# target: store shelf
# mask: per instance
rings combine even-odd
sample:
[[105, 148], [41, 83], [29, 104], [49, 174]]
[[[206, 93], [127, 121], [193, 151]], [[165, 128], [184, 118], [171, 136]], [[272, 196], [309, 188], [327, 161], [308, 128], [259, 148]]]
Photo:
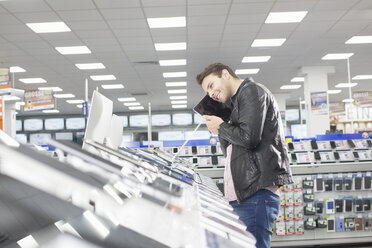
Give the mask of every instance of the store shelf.
[[355, 245], [356, 244], [372, 242], [372, 236], [370, 236], [370, 233], [357, 232], [353, 231], [353, 232], [346, 233], [348, 232], [333, 233], [334, 238], [324, 238], [327, 234], [326, 232], [321, 236], [315, 235], [307, 240], [300, 240], [298, 235], [286, 236], [281, 236], [281, 237], [272, 235], [271, 247], [297, 247], [310, 246], [314, 246], [314, 239], [316, 239], [316, 245], [320, 245], [343, 244], [351, 244]]
[[201, 168], [196, 170], [197, 172], [202, 174], [208, 177], [213, 178], [223, 178], [224, 168], [204, 168], [206, 169]]

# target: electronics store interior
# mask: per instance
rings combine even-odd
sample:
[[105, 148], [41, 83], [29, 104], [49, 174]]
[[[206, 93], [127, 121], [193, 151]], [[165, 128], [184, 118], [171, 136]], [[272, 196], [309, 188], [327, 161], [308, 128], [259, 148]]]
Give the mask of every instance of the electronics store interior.
[[0, 0], [0, 247], [14, 248], [55, 247], [131, 247], [222, 248], [256, 247], [256, 239], [234, 210], [225, 196], [224, 181], [225, 165], [230, 164], [224, 155], [218, 134], [209, 130], [203, 114], [196, 108], [206, 96], [203, 86], [198, 84], [197, 75], [209, 65], [218, 62], [229, 66], [240, 80], [251, 79], [267, 88], [275, 98], [282, 138], [294, 182], [279, 187], [280, 207], [272, 228], [271, 247], [372, 247], [372, 1], [368, 0]]

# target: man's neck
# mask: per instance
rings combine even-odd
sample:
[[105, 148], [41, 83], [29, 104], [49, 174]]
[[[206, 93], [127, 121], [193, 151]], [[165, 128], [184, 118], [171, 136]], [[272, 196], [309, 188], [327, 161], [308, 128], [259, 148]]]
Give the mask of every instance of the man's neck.
[[232, 83], [232, 92], [234, 92], [233, 95], [235, 95], [235, 94], [243, 81], [244, 80], [239, 79], [235, 79], [234, 77], [234, 81]]

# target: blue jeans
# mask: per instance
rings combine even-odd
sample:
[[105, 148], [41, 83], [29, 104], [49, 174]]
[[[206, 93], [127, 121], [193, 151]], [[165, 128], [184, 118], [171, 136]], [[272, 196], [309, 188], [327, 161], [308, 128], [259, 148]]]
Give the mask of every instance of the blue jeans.
[[278, 214], [280, 206], [280, 197], [270, 191], [265, 189], [261, 189], [253, 195], [245, 199], [238, 204], [236, 200], [229, 203], [232, 206], [242, 222], [247, 226], [247, 230], [257, 239], [256, 248], [270, 248], [271, 238], [273, 226]]

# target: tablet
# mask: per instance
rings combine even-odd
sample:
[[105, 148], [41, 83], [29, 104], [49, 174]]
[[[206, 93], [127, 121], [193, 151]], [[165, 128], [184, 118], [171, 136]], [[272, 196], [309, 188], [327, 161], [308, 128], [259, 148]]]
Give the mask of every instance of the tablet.
[[220, 102], [218, 102], [214, 100], [207, 95], [193, 108], [195, 110], [194, 111], [202, 115], [212, 115], [217, 116], [221, 118], [225, 121], [229, 120], [231, 114], [231, 110], [224, 104]]

